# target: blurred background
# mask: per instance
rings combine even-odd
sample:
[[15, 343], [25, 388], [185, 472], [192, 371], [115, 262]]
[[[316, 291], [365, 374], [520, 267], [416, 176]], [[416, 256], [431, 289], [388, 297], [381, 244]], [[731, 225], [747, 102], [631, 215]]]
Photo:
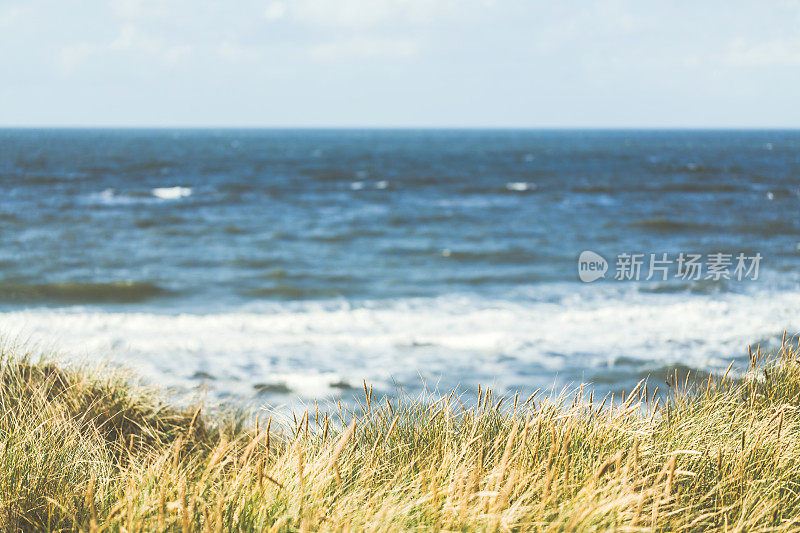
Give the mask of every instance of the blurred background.
[[[794, 89], [800, 81], [800, 3], [705, 2], [669, 4], [607, 0], [558, 4], [511, 0], [308, 0], [223, 2], [116, 0], [73, 5], [44, 0], [0, 4], [0, 331], [8, 341], [27, 341], [75, 358], [118, 362], [182, 396], [206, 394], [216, 401], [253, 404], [351, 398], [364, 379], [382, 392], [491, 385], [503, 392], [590, 381], [603, 393], [675, 370], [714, 370], [743, 359], [748, 344], [773, 346], [785, 330], [797, 332], [800, 182], [800, 112]], [[613, 280], [613, 262], [619, 253], [762, 254], [758, 280]], [[585, 250], [597, 251], [612, 263], [607, 278], [586, 285], [577, 279], [577, 257]]]

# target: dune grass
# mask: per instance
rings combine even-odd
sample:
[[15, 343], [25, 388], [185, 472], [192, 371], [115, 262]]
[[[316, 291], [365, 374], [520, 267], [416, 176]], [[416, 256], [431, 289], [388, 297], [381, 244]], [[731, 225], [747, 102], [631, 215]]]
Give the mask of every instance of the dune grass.
[[248, 424], [246, 416], [208, 417], [199, 409], [172, 409], [114, 373], [67, 369], [8, 351], [3, 353], [0, 375], [0, 527], [4, 530], [172, 531], [419, 530], [503, 531], [552, 530], [706, 530], [771, 531], [800, 529], [800, 348], [785, 344], [778, 353], [764, 358], [757, 350], [744, 380], [715, 375], [699, 380], [672, 378], [656, 392], [654, 385], [642, 383], [625, 397], [596, 401], [583, 389], [555, 396], [496, 398], [486, 390], [466, 406], [454, 395], [425, 403], [401, 397], [377, 399], [368, 388], [356, 412], [343, 410], [331, 417], [315, 411], [300, 414], [279, 429], [277, 423]]

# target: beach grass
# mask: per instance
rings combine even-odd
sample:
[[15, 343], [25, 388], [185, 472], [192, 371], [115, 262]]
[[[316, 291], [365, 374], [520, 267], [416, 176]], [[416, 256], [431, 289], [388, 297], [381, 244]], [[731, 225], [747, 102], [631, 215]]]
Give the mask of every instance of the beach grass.
[[297, 412], [288, 422], [253, 421], [246, 415], [210, 415], [198, 408], [176, 409], [115, 371], [65, 367], [9, 349], [3, 351], [0, 378], [0, 526], [3, 530], [170, 531], [446, 530], [471, 531], [679, 530], [764, 531], [800, 530], [800, 348], [785, 342], [780, 350], [767, 356], [755, 349], [746, 375], [671, 376], [667, 383], [642, 383], [623, 397], [598, 399], [586, 388], [556, 394], [498, 398], [485, 389], [468, 399], [452, 394], [425, 402], [402, 396], [376, 398], [367, 386], [355, 410]]

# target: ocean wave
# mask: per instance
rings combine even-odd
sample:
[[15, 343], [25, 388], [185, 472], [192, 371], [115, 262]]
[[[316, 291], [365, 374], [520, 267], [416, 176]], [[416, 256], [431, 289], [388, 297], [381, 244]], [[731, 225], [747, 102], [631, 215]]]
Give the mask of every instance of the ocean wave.
[[27, 185], [52, 185], [61, 183], [75, 179], [71, 176], [48, 174], [21, 173], [15, 176], [8, 176], [9, 178], [22, 180]]
[[311, 241], [335, 243], [351, 241], [357, 239], [361, 239], [369, 237], [380, 237], [385, 235], [386, 231], [379, 227], [362, 227], [356, 226], [342, 231], [337, 229], [325, 231], [317, 231], [307, 232], [302, 236]]
[[747, 234], [754, 234], [768, 238], [772, 238], [778, 235], [787, 235], [796, 236], [800, 230], [796, 218], [777, 218], [772, 220], [762, 221], [758, 223], [750, 221], [736, 225], [735, 230]]
[[146, 229], [156, 227], [165, 227], [181, 225], [191, 222], [191, 219], [189, 219], [173, 215], [165, 215], [157, 218], [147, 217], [136, 218], [133, 223], [137, 228]]
[[[684, 182], [662, 183], [654, 182], [644, 186], [644, 190], [655, 192], [696, 193], [712, 193], [749, 192], [750, 188], [745, 184], [739, 184], [727, 182]], [[638, 193], [642, 191], [642, 185], [633, 183], [622, 182], [617, 184], [587, 184], [577, 185], [569, 189], [572, 193], [591, 194], [607, 194]]]
[[89, 203], [98, 205], [109, 206], [117, 206], [130, 205], [147, 200], [147, 196], [132, 194], [125, 194], [119, 193], [113, 189], [109, 188], [97, 193], [93, 193], [88, 196]]
[[176, 200], [190, 196], [193, 193], [192, 188], [177, 186], [172, 187], [164, 187], [154, 188], [150, 191], [154, 197], [164, 200]]
[[327, 287], [319, 287], [295, 285], [287, 283], [279, 283], [273, 285], [245, 290], [241, 293], [252, 298], [288, 299], [290, 300], [324, 298], [334, 298], [346, 294], [346, 291], [340, 289]]
[[370, 183], [363, 181], [355, 181], [351, 182], [349, 186], [350, 190], [355, 191], [360, 191], [365, 189], [369, 185], [371, 189], [380, 190], [385, 190], [390, 188], [390, 182], [386, 180], [381, 180]]
[[540, 280], [536, 273], [528, 271], [512, 273], [496, 272], [484, 274], [478, 274], [472, 273], [459, 276], [448, 276], [436, 281], [450, 285], [464, 285], [472, 287], [478, 287], [486, 285], [507, 284], [521, 285], [530, 284]]
[[133, 303], [140, 302], [163, 296], [170, 292], [153, 283], [149, 282], [121, 281], [95, 283], [63, 282], [30, 284], [7, 282], [0, 282], [0, 301], [12, 303], [33, 303], [40, 302], [77, 304], [82, 303]]
[[192, 195], [193, 189], [189, 187], [176, 186], [174, 187], [161, 187], [153, 188], [146, 192], [136, 190], [121, 192], [111, 188], [95, 193], [89, 194], [88, 199], [90, 204], [109, 206], [123, 206], [171, 201], [179, 200], [188, 197]]
[[675, 220], [664, 217], [655, 217], [634, 221], [629, 225], [632, 227], [650, 230], [669, 232], [703, 231], [707, 231], [711, 228], [706, 224], [702, 224], [684, 221]]
[[[436, 257], [445, 259], [449, 261], [462, 262], [466, 264], [472, 264], [477, 263], [499, 265], [534, 265], [538, 262], [556, 259], [544, 253], [515, 246], [507, 248], [493, 249], [489, 248], [483, 249], [459, 249], [441, 248], [432, 246], [414, 247], [393, 245], [381, 250], [381, 254], [389, 256], [418, 257], [422, 258], [426, 257], [431, 258]], [[496, 273], [497, 279], [502, 279], [507, 273], [500, 271]]]
[[410, 390], [420, 385], [420, 375], [439, 382], [443, 389], [463, 383], [493, 383], [500, 389], [547, 386], [557, 375], [560, 382], [581, 381], [620, 371], [632, 379], [643, 370], [682, 364], [698, 370], [725, 369], [733, 357], [744, 356], [747, 344], [778, 339], [785, 328], [794, 333], [800, 329], [796, 312], [800, 305], [800, 292], [699, 294], [669, 294], [613, 293], [594, 285], [583, 292], [564, 292], [560, 299], [511, 302], [467, 295], [365, 302], [276, 302], [225, 313], [179, 314], [104, 312], [81, 309], [36, 309], [0, 313], [0, 334], [21, 336], [54, 344], [68, 354], [110, 357], [144, 370], [146, 376], [165, 385], [192, 388], [198, 386], [197, 375], [214, 376], [208, 386], [214, 394], [257, 397], [257, 384], [284, 383], [295, 394], [309, 398], [342, 393], [332, 382], [360, 383], [363, 378], [389, 391], [397, 382]]
[[124, 172], [160, 171], [160, 172], [171, 167], [174, 163], [172, 161], [161, 159], [147, 159], [145, 160], [137, 161], [128, 163], [124, 167]]
[[505, 190], [512, 192], [528, 192], [533, 191], [537, 189], [537, 185], [533, 183], [525, 182], [510, 182], [505, 185]]
[[657, 186], [655, 190], [666, 192], [697, 193], [710, 193], [733, 192], [744, 192], [748, 190], [746, 186], [733, 183], [717, 182], [709, 182], [705, 183], [699, 182], [686, 182], [682, 183], [667, 183]]
[[539, 252], [518, 247], [509, 247], [511, 248], [493, 249], [467, 250], [450, 249], [442, 250], [441, 255], [455, 261], [462, 261], [466, 263], [473, 263], [477, 262], [493, 264], [515, 264], [532, 265], [539, 261], [545, 260], [545, 255]]
[[661, 294], [681, 293], [710, 294], [722, 292], [729, 289], [729, 284], [727, 280], [723, 279], [716, 280], [710, 279], [700, 279], [702, 280], [666, 282], [642, 286], [639, 290], [644, 293]]
[[571, 188], [571, 191], [576, 193], [595, 194], [612, 194], [620, 192], [620, 188], [609, 185], [603, 184], [591, 184], [587, 185], [582, 185], [576, 186]]

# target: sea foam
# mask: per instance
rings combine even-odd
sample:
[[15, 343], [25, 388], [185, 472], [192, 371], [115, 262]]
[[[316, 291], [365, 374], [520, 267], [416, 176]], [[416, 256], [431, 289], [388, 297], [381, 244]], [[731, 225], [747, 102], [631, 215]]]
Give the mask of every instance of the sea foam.
[[190, 196], [192, 193], [192, 189], [188, 187], [174, 186], [176, 187], [168, 187], [152, 188], [152, 195], [163, 200], [175, 200]]
[[602, 297], [595, 292], [517, 303], [467, 296], [335, 304], [330, 302], [278, 303], [215, 314], [178, 314], [105, 312], [76, 308], [23, 310], [0, 313], [0, 332], [50, 343], [66, 354], [115, 359], [138, 369], [154, 381], [188, 390], [199, 385], [196, 375], [212, 376], [206, 386], [219, 396], [255, 397], [259, 383], [285, 383], [293, 395], [319, 399], [342, 391], [330, 385], [341, 382], [357, 385], [364, 379], [387, 391], [397, 382], [411, 391], [420, 386], [420, 375], [442, 387], [493, 383], [501, 390], [538, 387], [557, 380], [563, 383], [590, 380], [624, 364], [631, 380], [655, 369], [678, 363], [697, 369], [724, 369], [731, 360], [744, 354], [747, 344], [777, 340], [784, 329], [799, 329], [795, 311], [800, 305], [800, 293], [697, 295], [632, 293]]

